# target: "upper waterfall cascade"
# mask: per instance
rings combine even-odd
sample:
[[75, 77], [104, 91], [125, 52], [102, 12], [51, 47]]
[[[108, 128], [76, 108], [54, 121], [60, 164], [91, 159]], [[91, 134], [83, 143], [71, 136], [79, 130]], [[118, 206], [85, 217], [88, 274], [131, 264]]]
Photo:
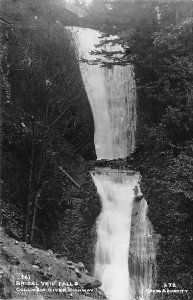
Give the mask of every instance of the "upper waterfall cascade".
[[[93, 113], [95, 128], [95, 136], [94, 136], [97, 159], [109, 159], [124, 158], [130, 154], [134, 149], [135, 143], [136, 121], [136, 91], [133, 66], [129, 65], [125, 66], [115, 65], [111, 68], [107, 67], [103, 67], [97, 62], [104, 57], [100, 54], [92, 55], [91, 52], [99, 49], [94, 46], [100, 43], [101, 34], [97, 31], [90, 29], [80, 28], [72, 29], [78, 49], [82, 76]], [[122, 46], [114, 46], [109, 43], [109, 45], [101, 46], [100, 52], [103, 50], [119, 52], [123, 51]]]
[[[102, 205], [102, 210], [96, 222], [97, 238], [95, 257], [95, 275], [102, 283], [102, 288], [109, 300], [132, 300], [136, 299], [145, 300], [150, 300], [150, 294], [146, 291], [152, 288], [155, 257], [155, 249], [153, 239], [153, 230], [150, 222], [147, 217], [147, 203], [142, 194], [140, 188], [140, 181], [141, 177], [139, 173], [126, 170], [107, 169], [99, 168], [92, 172], [92, 177], [98, 192]], [[115, 46], [110, 43], [99, 45], [101, 40], [101, 33], [94, 30], [83, 28], [69, 28], [74, 35], [74, 40], [77, 47], [79, 57], [81, 73], [93, 114], [95, 127], [95, 136], [94, 136], [97, 159], [106, 159], [108, 160], [127, 157], [134, 149], [135, 145], [136, 121], [137, 117], [136, 108], [136, 90], [134, 76], [134, 69], [132, 65], [121, 66], [116, 64], [109, 68], [108, 65], [101, 67], [101, 60], [105, 62], [109, 61], [103, 57], [104, 50], [113, 51], [117, 55], [121, 55], [122, 50], [121, 46]], [[141, 200], [136, 200], [139, 195]], [[93, 54], [96, 49], [97, 53]]]

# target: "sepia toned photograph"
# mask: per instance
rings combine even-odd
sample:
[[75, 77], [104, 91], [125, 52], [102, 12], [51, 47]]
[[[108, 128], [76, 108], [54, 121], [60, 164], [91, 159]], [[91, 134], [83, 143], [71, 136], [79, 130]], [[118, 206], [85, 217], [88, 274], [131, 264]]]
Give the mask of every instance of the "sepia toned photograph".
[[0, 0], [0, 130], [0, 172], [1, 176], [0, 229], [0, 300], [68, 300], [193, 300], [193, 0]]

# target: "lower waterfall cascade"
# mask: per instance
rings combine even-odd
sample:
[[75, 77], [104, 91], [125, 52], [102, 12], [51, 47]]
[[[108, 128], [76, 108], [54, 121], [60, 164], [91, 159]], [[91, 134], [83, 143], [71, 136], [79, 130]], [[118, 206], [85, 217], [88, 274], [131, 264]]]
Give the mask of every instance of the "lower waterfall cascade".
[[95, 275], [102, 283], [102, 288], [109, 300], [132, 300], [136, 299], [145, 300], [149, 300], [150, 296], [147, 290], [151, 290], [153, 282], [153, 274], [155, 274], [155, 262], [156, 254], [152, 235], [153, 231], [151, 224], [147, 217], [147, 203], [144, 198], [137, 202], [133, 191], [138, 186], [139, 196], [142, 196], [140, 189], [140, 173], [123, 170], [99, 168], [92, 173], [93, 180], [102, 203], [102, 210], [97, 220], [96, 226], [97, 234], [97, 241], [95, 253]]
[[106, 174], [98, 172], [93, 175], [93, 179], [102, 202], [102, 211], [97, 221], [97, 234], [98, 238], [96, 247], [95, 266], [95, 276], [102, 281], [102, 288], [109, 299], [114, 300], [122, 300], [129, 299], [129, 295], [131, 294], [129, 280], [128, 258], [130, 239], [130, 233], [129, 229], [131, 225], [132, 209], [133, 199], [134, 201], [132, 190], [137, 183], [137, 176], [130, 176], [125, 173], [117, 171], [110, 171]]
[[[95, 251], [95, 275], [102, 283], [102, 289], [109, 300], [149, 300], [153, 297], [147, 292], [152, 289], [156, 254], [153, 238], [154, 233], [150, 222], [147, 216], [148, 205], [140, 190], [140, 183], [141, 177], [139, 173], [134, 171], [108, 168], [97, 168], [91, 174], [93, 180], [102, 204], [102, 210], [96, 222], [97, 240]], [[82, 77], [91, 107], [93, 115], [95, 128], [95, 134], [94, 138], [97, 157], [98, 160], [103, 159], [111, 160], [121, 158], [125, 158], [135, 150], [135, 140], [137, 116], [136, 107], [136, 89], [134, 75], [134, 67], [131, 65], [122, 66], [118, 65], [114, 65], [110, 68], [101, 66], [97, 61], [102, 55], [92, 55], [91, 51], [95, 51], [95, 46], [100, 43], [101, 33], [93, 29], [75, 27], [69, 29], [74, 33], [80, 59], [80, 68]], [[105, 50], [113, 47], [105, 45]], [[113, 50], [120, 50], [120, 46], [118, 46]], [[104, 50], [103, 45], [102, 47], [98, 50]]]

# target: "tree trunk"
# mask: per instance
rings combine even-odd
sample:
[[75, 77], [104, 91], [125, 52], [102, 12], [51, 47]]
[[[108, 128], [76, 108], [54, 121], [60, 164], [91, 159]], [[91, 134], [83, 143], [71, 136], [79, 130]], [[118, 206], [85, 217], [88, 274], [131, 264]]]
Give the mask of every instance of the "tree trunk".
[[38, 190], [36, 193], [34, 201], [33, 209], [32, 220], [31, 226], [30, 239], [30, 245], [33, 241], [35, 226], [36, 213], [37, 209], [38, 200], [40, 196], [41, 192], [41, 190]]
[[27, 202], [27, 211], [26, 215], [25, 224], [24, 238], [26, 243], [28, 243], [28, 237], [29, 239], [28, 230], [29, 225], [30, 211], [30, 206], [32, 201], [31, 197], [32, 193], [32, 179], [33, 171], [34, 155], [34, 151], [35, 149], [34, 138], [32, 144], [32, 149], [30, 162], [29, 179], [28, 191]]

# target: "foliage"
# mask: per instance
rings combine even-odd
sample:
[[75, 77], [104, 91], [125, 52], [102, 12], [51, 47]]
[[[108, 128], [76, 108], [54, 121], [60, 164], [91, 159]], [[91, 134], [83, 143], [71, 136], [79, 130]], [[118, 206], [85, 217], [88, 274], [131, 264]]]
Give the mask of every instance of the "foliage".
[[[193, 46], [193, 37], [192, 32], [193, 21], [191, 13], [192, 9], [192, 2], [185, 5], [180, 0], [177, 5], [168, 1], [137, 1], [137, 3], [126, 1], [113, 1], [109, 4], [112, 8], [107, 10], [104, 18], [100, 20], [101, 27], [108, 38], [111, 33], [117, 35], [116, 43], [120, 44], [125, 48], [130, 47], [131, 55], [120, 59], [120, 63], [134, 63], [135, 67], [138, 99], [138, 126], [137, 139], [138, 145], [136, 151], [133, 155], [133, 161], [128, 158], [131, 167], [135, 167], [142, 175], [142, 190], [149, 204], [149, 216], [156, 232], [161, 234], [160, 247], [161, 256], [158, 256], [158, 280], [161, 284], [174, 281], [181, 287], [191, 289], [193, 277], [190, 273], [190, 266], [193, 255], [191, 213], [193, 207], [192, 196], [192, 166], [193, 100], [192, 96], [193, 70], [192, 66], [193, 60], [192, 52]], [[105, 43], [101, 39], [101, 44]]]
[[[81, 189], [76, 188], [68, 183], [64, 192], [64, 196], [60, 204], [60, 208], [57, 214], [57, 225], [54, 230], [47, 230], [48, 236], [47, 237], [48, 247], [50, 246], [54, 251], [58, 251], [70, 259], [77, 262], [82, 261], [91, 273], [93, 272], [94, 262], [94, 246], [96, 243], [96, 236], [95, 221], [100, 212], [101, 208], [100, 202], [94, 184], [90, 175], [89, 169], [94, 167], [89, 166], [90, 163], [85, 164], [85, 163], [76, 162], [76, 174], [76, 178], [79, 183], [81, 180]], [[67, 198], [69, 203], [68, 209], [65, 209]], [[74, 166], [70, 168], [73, 170]], [[59, 238], [55, 239], [57, 235]]]
[[179, 194], [184, 197], [189, 201], [193, 201], [193, 186], [192, 182], [193, 174], [193, 155], [192, 157], [193, 151], [193, 144], [190, 140], [187, 144], [177, 157], [174, 158], [168, 168], [168, 172], [166, 176], [166, 180], [169, 184], [168, 183], [168, 188], [171, 192], [175, 194]]
[[58, 203], [61, 199], [63, 192], [62, 178], [58, 167], [63, 165], [63, 158], [65, 153], [77, 153], [78, 151], [82, 154], [92, 148], [92, 131], [89, 126], [92, 125], [92, 117], [89, 117], [90, 111], [83, 85], [76, 55], [76, 50], [73, 45], [71, 34], [58, 23], [48, 22], [40, 16], [25, 26], [22, 13], [16, 27], [12, 29], [3, 24], [2, 33], [2, 41], [3, 45], [1, 70], [3, 79], [2, 92], [2, 152], [3, 168], [2, 173], [3, 185], [2, 196], [4, 201], [10, 201], [10, 193], [18, 207], [22, 207], [26, 215], [24, 236], [26, 241], [33, 242], [35, 233], [44, 230], [37, 227], [40, 220], [36, 218], [43, 210], [45, 223], [40, 222], [42, 227], [55, 219]]
[[[156, 232], [162, 235], [159, 245], [161, 255], [157, 257], [158, 269], [158, 282], [161, 286], [164, 282], [175, 282], [181, 287], [191, 289], [193, 278], [190, 268], [193, 255], [192, 216], [193, 203], [192, 184], [192, 166], [193, 100], [192, 96], [193, 70], [192, 66], [193, 60], [192, 52], [193, 46], [192, 32], [193, 20], [188, 10], [192, 6], [180, 4], [173, 12], [170, 5], [164, 1], [158, 6], [161, 13], [161, 18], [157, 17], [156, 2], [152, 1], [145, 4], [139, 4], [141, 9], [133, 4], [132, 11], [133, 16], [128, 12], [128, 20], [123, 24], [118, 24], [115, 30], [111, 25], [111, 33], [116, 33], [120, 38], [120, 44], [129, 45], [132, 55], [132, 61], [135, 65], [138, 101], [138, 126], [137, 147], [133, 157], [133, 161], [128, 159], [131, 166], [142, 173], [142, 190], [149, 204], [149, 217]], [[125, 15], [129, 8], [125, 3], [126, 9], [118, 5], [111, 11], [111, 15]], [[132, 62], [129, 56], [127, 62]]]

